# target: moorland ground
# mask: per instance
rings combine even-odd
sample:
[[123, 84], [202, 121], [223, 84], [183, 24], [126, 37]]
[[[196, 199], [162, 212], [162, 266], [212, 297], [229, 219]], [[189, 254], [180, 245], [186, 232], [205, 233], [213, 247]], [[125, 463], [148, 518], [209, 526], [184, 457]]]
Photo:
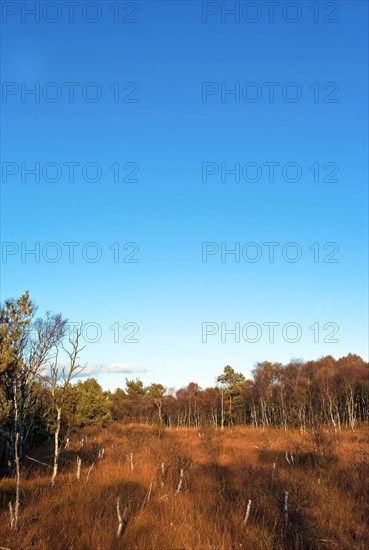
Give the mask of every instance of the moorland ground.
[[[29, 452], [21, 471], [21, 502], [18, 531], [10, 531], [8, 502], [14, 499], [15, 481], [9, 477], [0, 480], [0, 546], [13, 550], [66, 550], [161, 549], [165, 550], [298, 549], [366, 549], [369, 538], [369, 430], [364, 428], [333, 433], [326, 428], [302, 433], [298, 430], [262, 429], [243, 427], [221, 429], [161, 429], [152, 426], [115, 424], [105, 428], [90, 427], [71, 434], [68, 447], [64, 444], [60, 459], [60, 469], [54, 485], [50, 486], [52, 457], [52, 442]], [[117, 505], [118, 496], [122, 534], [117, 538], [118, 521]], [[78, 457], [81, 461], [80, 480], [76, 479]]]

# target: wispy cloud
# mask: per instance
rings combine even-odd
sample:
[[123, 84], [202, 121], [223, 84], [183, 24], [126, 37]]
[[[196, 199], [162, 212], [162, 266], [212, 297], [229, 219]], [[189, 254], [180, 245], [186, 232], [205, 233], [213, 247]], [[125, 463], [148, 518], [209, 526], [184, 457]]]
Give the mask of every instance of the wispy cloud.
[[84, 377], [107, 373], [111, 374], [134, 374], [145, 373], [149, 371], [143, 367], [126, 364], [112, 363], [114, 364], [88, 364], [84, 369], [79, 375], [79, 377]]

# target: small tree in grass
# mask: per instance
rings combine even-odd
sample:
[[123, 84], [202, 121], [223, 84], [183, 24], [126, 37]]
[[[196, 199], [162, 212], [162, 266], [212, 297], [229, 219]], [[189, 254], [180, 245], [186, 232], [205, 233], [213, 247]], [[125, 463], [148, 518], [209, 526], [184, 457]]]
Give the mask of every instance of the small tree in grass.
[[50, 377], [48, 381], [51, 387], [51, 393], [53, 402], [53, 406], [56, 414], [54, 437], [54, 450], [53, 471], [51, 480], [51, 484], [53, 485], [58, 472], [59, 457], [60, 451], [60, 442], [59, 440], [63, 407], [67, 393], [73, 378], [82, 372], [85, 367], [80, 365], [79, 360], [79, 353], [85, 348], [80, 346], [80, 340], [83, 326], [82, 323], [79, 327], [73, 329], [73, 333], [69, 337], [70, 349], [63, 347], [64, 350], [68, 357], [69, 363], [67, 367], [58, 368], [58, 351], [54, 361], [50, 367]]

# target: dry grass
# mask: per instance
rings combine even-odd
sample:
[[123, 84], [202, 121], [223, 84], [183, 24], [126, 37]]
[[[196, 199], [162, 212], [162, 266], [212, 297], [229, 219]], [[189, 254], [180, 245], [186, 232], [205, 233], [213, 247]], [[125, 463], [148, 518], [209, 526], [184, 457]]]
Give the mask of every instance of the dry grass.
[[[0, 481], [0, 546], [14, 550], [36, 549], [41, 550], [111, 550], [119, 548], [132, 550], [243, 549], [366, 549], [369, 536], [369, 438], [367, 430], [331, 434], [326, 431], [302, 434], [296, 431], [267, 430], [263, 431], [250, 428], [237, 428], [223, 431], [187, 429], [163, 430], [146, 426], [114, 425], [104, 430], [89, 429], [73, 436], [69, 449], [62, 452], [60, 472], [54, 487], [50, 487], [50, 473], [47, 467], [29, 461], [23, 470], [20, 525], [16, 533], [10, 532], [8, 504], [14, 493], [14, 481], [7, 479]], [[128, 505], [128, 522], [122, 537], [116, 539], [117, 525], [116, 496], [120, 497], [122, 511]], [[31, 456], [43, 462], [51, 463], [50, 448], [44, 447]], [[283, 520], [283, 494], [289, 491], [289, 525], [285, 526]], [[76, 456], [82, 459], [81, 481], [76, 480]], [[252, 502], [249, 520], [243, 523], [249, 498]], [[177, 493], [181, 467], [184, 473], [181, 490]], [[105, 448], [104, 458], [98, 458], [98, 448]]]

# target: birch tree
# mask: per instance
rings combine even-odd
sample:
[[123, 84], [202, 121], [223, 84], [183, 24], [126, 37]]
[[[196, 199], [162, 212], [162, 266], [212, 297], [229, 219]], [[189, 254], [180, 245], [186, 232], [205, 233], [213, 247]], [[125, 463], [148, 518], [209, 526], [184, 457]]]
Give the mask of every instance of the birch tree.
[[58, 362], [58, 350], [54, 360], [50, 366], [50, 376], [49, 381], [55, 414], [54, 449], [53, 470], [51, 480], [53, 486], [58, 472], [60, 449], [60, 434], [63, 406], [67, 391], [73, 378], [82, 372], [85, 367], [80, 365], [79, 360], [79, 355], [85, 346], [80, 347], [80, 343], [83, 327], [82, 322], [79, 327], [73, 327], [73, 331], [69, 338], [69, 347], [62, 346], [68, 358], [68, 362], [67, 366], [59, 367]]

